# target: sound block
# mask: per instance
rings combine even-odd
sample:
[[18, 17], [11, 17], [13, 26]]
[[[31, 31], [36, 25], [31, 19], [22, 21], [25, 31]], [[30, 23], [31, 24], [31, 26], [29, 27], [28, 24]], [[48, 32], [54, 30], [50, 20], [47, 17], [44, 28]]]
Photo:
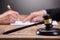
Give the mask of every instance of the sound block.
[[41, 35], [50, 36], [59, 36], [60, 34], [60, 29], [56, 28], [53, 28], [49, 30], [43, 29], [38, 29], [36, 33], [37, 35]]

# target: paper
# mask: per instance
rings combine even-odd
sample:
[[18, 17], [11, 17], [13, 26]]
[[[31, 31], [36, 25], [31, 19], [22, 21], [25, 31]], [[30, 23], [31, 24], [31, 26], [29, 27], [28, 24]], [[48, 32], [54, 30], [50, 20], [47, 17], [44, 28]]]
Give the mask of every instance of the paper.
[[[35, 23], [27, 21], [28, 22], [17, 21], [16, 22], [9, 24], [12, 25], [17, 25], [24, 26], [28, 25], [35, 24]], [[52, 21], [52, 25], [58, 25], [57, 21]]]
[[34, 24], [34, 23], [27, 21], [28, 22], [17, 21], [14, 23], [9, 24], [12, 25], [19, 25], [24, 26]]
[[52, 21], [52, 25], [58, 25], [58, 22], [54, 20]]

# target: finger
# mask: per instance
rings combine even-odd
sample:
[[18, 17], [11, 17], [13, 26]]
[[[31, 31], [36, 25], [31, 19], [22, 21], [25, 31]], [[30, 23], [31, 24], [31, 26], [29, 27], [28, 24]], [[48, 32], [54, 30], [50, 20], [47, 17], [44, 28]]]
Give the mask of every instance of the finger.
[[17, 17], [18, 20], [20, 18], [20, 14], [18, 12], [14, 11], [13, 12]]
[[43, 18], [39, 16], [40, 17], [36, 16], [38, 17], [33, 18], [31, 22], [39, 22], [44, 20], [44, 18]]
[[15, 22], [17, 19], [12, 16], [9, 16], [9, 19], [10, 23], [13, 22]]
[[10, 14], [9, 17], [17, 19], [17, 16], [13, 14]]
[[18, 12], [12, 10], [9, 10], [9, 12], [8, 10], [6, 14], [10, 15], [9, 14], [13, 16], [18, 19], [19, 19], [20, 15]]
[[30, 14], [27, 18], [23, 20], [23, 22], [30, 21], [35, 17], [33, 14]]
[[16, 15], [15, 11], [14, 13], [8, 15], [11, 16], [16, 19], [18, 20], [20, 18]]
[[10, 10], [8, 11], [1, 15], [4, 15], [0, 17], [6, 16], [9, 15], [15, 16], [13, 17], [18, 18], [19, 14], [19, 13], [12, 10]]

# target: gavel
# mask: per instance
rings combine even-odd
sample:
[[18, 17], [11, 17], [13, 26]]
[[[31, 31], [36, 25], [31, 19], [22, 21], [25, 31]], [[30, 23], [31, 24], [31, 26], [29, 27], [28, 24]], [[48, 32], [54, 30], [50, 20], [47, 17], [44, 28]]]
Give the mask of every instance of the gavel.
[[48, 14], [43, 17], [44, 19], [45, 28], [41, 28], [37, 29], [36, 35], [37, 34], [38, 35], [42, 35], [51, 36], [55, 36], [60, 35], [60, 29], [56, 28], [53, 28], [52, 21], [52, 19], [50, 15]]

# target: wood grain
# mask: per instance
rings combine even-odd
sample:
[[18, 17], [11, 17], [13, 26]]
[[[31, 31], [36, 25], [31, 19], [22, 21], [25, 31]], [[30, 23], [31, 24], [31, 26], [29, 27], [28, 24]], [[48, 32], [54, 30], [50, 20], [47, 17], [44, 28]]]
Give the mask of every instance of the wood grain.
[[[0, 25], [0, 38], [8, 38], [6, 39], [11, 38], [28, 38], [26, 39], [31, 38], [32, 38], [35, 39], [33, 38], [37, 39], [35, 38], [40, 39], [48, 39], [46, 40], [50, 39], [48, 40], [53, 39], [60, 39], [60, 36], [48, 36], [36, 35], [36, 30], [40, 28], [44, 28], [44, 25], [42, 25], [32, 26], [32, 27], [21, 30], [20, 30], [16, 32], [10, 33], [12, 34], [4, 35], [2, 34], [3, 32], [13, 29], [20, 27], [23, 27], [21, 26], [17, 26], [5, 25]], [[26, 15], [24, 16], [23, 14], [21, 20], [22, 20], [26, 17], [28, 17]], [[59, 28], [60, 28], [60, 25], [56, 26], [54, 27]], [[58, 23], [60, 24], [60, 22]], [[32, 40], [33, 39], [31, 39], [31, 40]]]

